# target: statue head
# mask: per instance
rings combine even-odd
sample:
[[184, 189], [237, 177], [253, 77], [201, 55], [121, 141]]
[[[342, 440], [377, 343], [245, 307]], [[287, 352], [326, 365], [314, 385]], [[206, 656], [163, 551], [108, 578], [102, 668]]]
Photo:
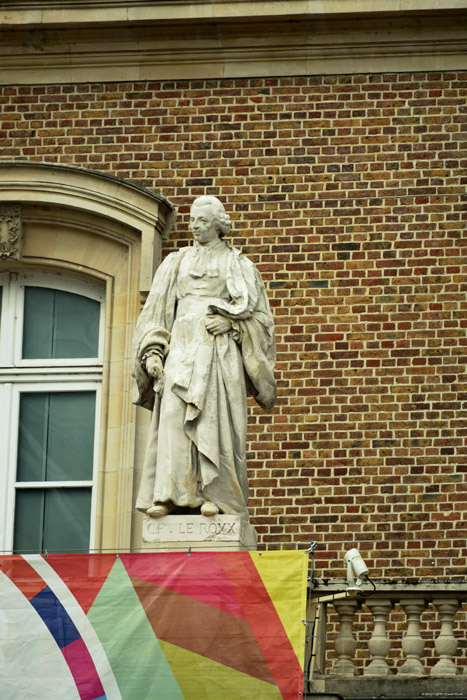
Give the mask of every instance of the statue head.
[[203, 195], [194, 200], [191, 208], [190, 219], [190, 229], [193, 233], [194, 218], [193, 213], [198, 214], [202, 213], [210, 222], [215, 227], [218, 237], [222, 238], [225, 234], [229, 234], [232, 226], [230, 216], [226, 213], [223, 205], [221, 201], [212, 195]]

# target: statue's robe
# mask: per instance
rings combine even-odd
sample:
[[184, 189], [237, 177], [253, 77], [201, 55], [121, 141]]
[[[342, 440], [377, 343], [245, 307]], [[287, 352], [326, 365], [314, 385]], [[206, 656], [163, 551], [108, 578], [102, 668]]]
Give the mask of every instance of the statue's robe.
[[[134, 375], [136, 382], [135, 403], [153, 411], [140, 488], [136, 507], [144, 512], [156, 502], [195, 509], [211, 500], [225, 513], [239, 515], [247, 519], [248, 487], [245, 450], [247, 422], [247, 394], [251, 394], [259, 405], [267, 409], [275, 405], [276, 387], [274, 376], [275, 348], [273, 321], [263, 283], [255, 266], [237, 250], [219, 238], [210, 247], [194, 244], [168, 256], [157, 270], [149, 296], [137, 323], [134, 342]], [[155, 393], [152, 380], [142, 368], [142, 358], [149, 351], [157, 352], [165, 360], [163, 392]], [[219, 314], [231, 320], [232, 330], [215, 336], [206, 329], [205, 321], [208, 314]]]

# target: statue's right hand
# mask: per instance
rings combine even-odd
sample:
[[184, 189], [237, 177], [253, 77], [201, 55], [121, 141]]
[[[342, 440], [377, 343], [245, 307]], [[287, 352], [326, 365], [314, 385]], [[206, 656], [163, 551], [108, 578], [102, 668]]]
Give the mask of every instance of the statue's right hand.
[[157, 355], [152, 355], [146, 359], [146, 374], [154, 379], [153, 386], [154, 384], [154, 391], [159, 394], [162, 390], [164, 382], [164, 372], [161, 358]]

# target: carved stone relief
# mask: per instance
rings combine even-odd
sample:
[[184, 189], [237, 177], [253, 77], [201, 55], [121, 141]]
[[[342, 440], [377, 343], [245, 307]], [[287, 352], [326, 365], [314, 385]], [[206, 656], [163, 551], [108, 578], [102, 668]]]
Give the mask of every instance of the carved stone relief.
[[19, 204], [4, 203], [0, 205], [0, 260], [12, 259], [17, 260], [21, 260], [22, 250], [22, 237], [21, 214], [21, 209]]

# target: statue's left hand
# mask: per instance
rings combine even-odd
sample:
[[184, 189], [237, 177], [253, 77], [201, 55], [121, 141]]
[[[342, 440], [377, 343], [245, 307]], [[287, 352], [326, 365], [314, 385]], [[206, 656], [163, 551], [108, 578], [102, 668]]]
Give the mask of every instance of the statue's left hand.
[[161, 358], [157, 355], [150, 355], [146, 360], [146, 365], [145, 370], [147, 375], [153, 378], [153, 387], [156, 394], [161, 394], [164, 384], [164, 372]]
[[232, 325], [230, 320], [220, 315], [213, 314], [211, 315], [207, 315], [205, 319], [205, 325], [208, 331], [215, 336], [222, 334], [232, 329]]

